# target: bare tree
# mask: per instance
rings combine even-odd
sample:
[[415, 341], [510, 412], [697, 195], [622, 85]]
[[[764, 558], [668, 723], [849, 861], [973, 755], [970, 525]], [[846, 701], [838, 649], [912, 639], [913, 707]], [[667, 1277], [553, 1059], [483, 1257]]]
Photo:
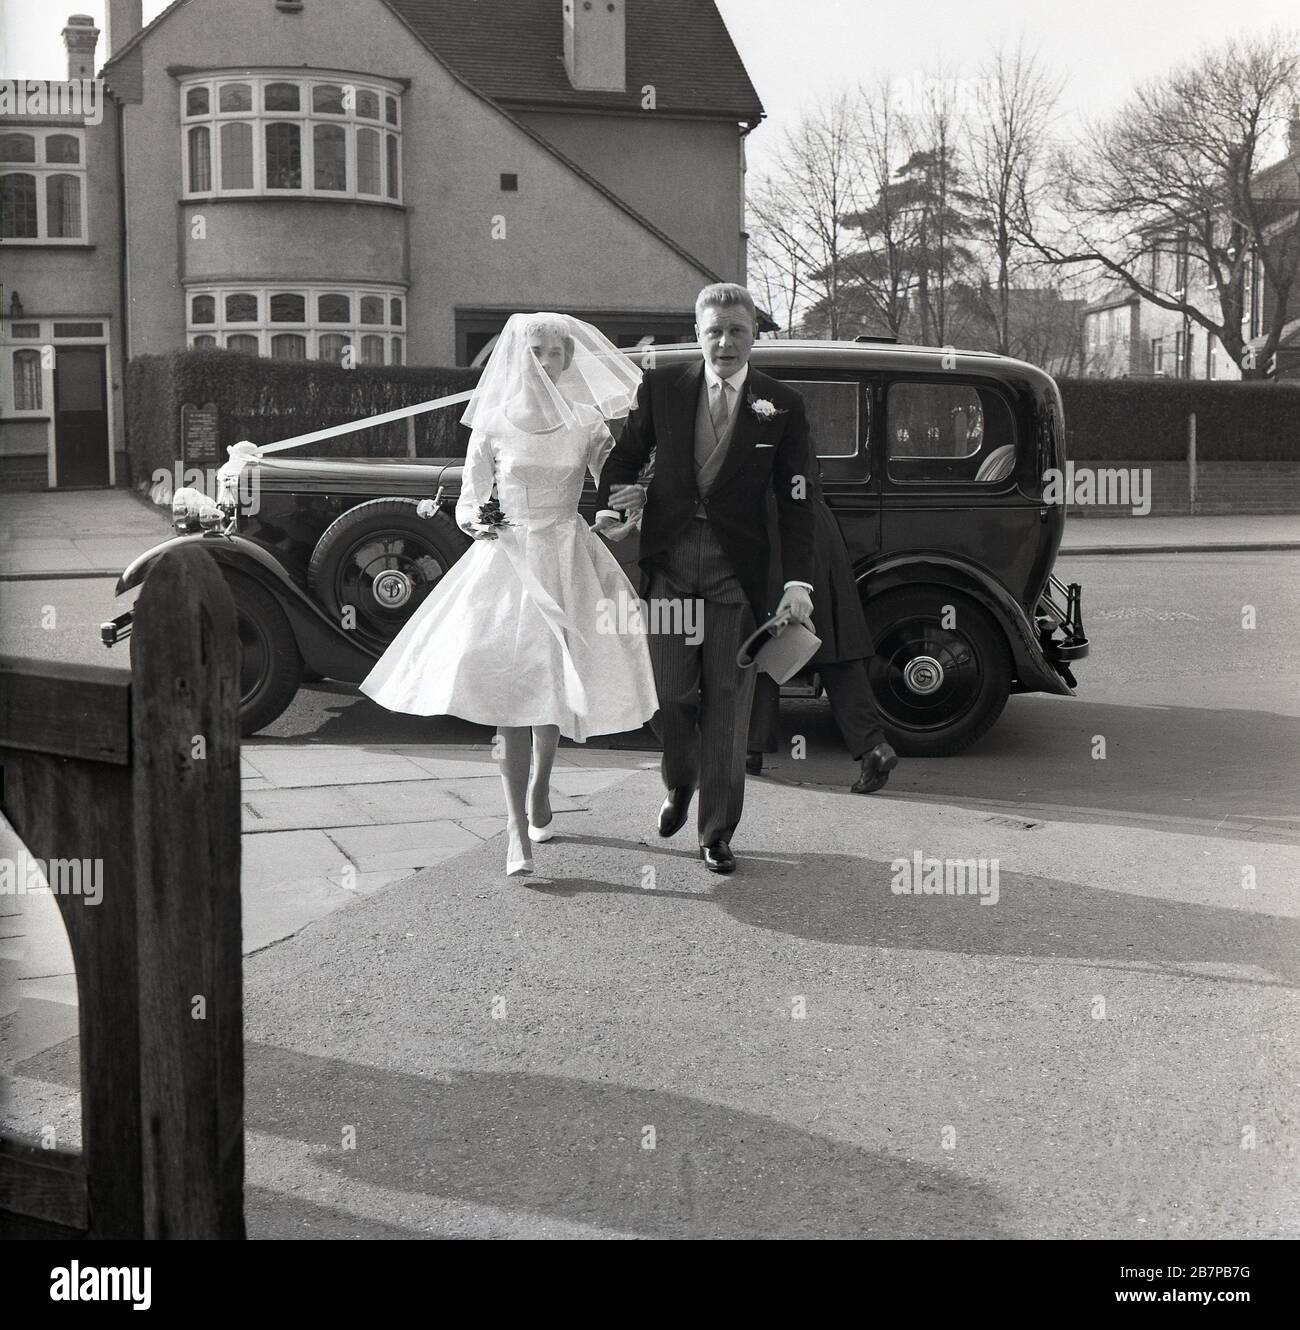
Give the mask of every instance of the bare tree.
[[775, 320], [782, 325], [787, 337], [793, 336], [797, 313], [805, 287], [803, 263], [805, 246], [801, 238], [795, 235], [778, 207], [768, 196], [768, 183], [764, 182], [749, 202], [751, 216], [750, 231], [748, 285]]
[[1028, 239], [1038, 226], [1050, 189], [1046, 168], [1052, 125], [1064, 81], [1046, 73], [1035, 53], [1026, 49], [1022, 39], [1012, 48], [998, 46], [979, 71], [968, 151], [975, 191], [992, 254], [991, 315], [996, 331], [995, 350], [1009, 355], [1012, 343], [1012, 289], [1017, 272], [1030, 260], [1042, 262]]
[[857, 127], [848, 98], [842, 95], [808, 115], [788, 134], [775, 159], [773, 172], [762, 181], [752, 204], [758, 248], [789, 283], [796, 299], [800, 288], [814, 290], [829, 337], [839, 338], [844, 315], [844, 288], [848, 275], [843, 262], [846, 238], [841, 217], [858, 207], [861, 184], [860, 146]]
[[[1140, 90], [1112, 121], [1094, 132], [1091, 143], [1071, 159], [1061, 160], [1063, 233], [1053, 241], [1035, 237], [1040, 254], [1057, 265], [1094, 265], [1160, 308], [1178, 312], [1216, 337], [1249, 378], [1256, 374], [1243, 332], [1244, 278], [1251, 263], [1258, 262], [1270, 300], [1265, 341], [1257, 360], [1266, 364], [1288, 323], [1300, 259], [1300, 231], [1295, 218], [1300, 189], [1295, 162], [1262, 172], [1263, 161], [1300, 100], [1300, 48], [1294, 35], [1275, 32], [1266, 37], [1236, 40]], [[1170, 266], [1159, 261], [1172, 250], [1177, 257], [1173, 283], [1163, 280]], [[1197, 288], [1213, 293], [1211, 300], [1196, 300]]]
[[911, 292], [915, 282], [915, 243], [918, 219], [908, 184], [898, 176], [898, 166], [906, 154], [910, 130], [907, 118], [899, 105], [892, 81], [882, 74], [873, 87], [859, 89], [855, 117], [860, 157], [862, 202], [857, 209], [843, 213], [842, 223], [858, 233], [844, 260], [861, 317], [882, 323], [894, 337], [901, 337], [909, 314]]

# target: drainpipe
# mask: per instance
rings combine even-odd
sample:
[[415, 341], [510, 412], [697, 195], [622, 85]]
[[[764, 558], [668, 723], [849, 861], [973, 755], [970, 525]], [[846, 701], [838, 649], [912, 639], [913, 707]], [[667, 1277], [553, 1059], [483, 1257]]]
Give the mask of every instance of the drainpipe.
[[[122, 444], [129, 474], [132, 457], [127, 415], [127, 367], [130, 356], [130, 320], [125, 172], [124, 103], [108, 90], [115, 103], [119, 242], [119, 302], [120, 306], [119, 333], [120, 390]], [[130, 484], [134, 484], [135, 476], [130, 476]]]

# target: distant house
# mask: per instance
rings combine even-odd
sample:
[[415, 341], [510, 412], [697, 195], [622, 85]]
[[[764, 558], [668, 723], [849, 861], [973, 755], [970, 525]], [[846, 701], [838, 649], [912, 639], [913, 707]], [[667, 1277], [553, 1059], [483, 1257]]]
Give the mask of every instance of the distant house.
[[[1240, 380], [1242, 371], [1217, 339], [1195, 321], [1136, 294], [1125, 283], [1115, 283], [1084, 309], [1084, 344], [1086, 374], [1102, 377], [1125, 375]], [[1287, 156], [1253, 177], [1252, 194], [1270, 214], [1265, 233], [1269, 244], [1295, 245], [1300, 227], [1300, 111], [1291, 123]], [[1147, 258], [1143, 281], [1154, 290], [1175, 294], [1187, 288], [1191, 303], [1217, 322], [1222, 313], [1206, 268], [1176, 235], [1170, 235]], [[1275, 315], [1277, 294], [1266, 282], [1261, 254], [1253, 251], [1244, 272], [1242, 333], [1251, 354], [1261, 348]], [[1286, 325], [1270, 377], [1300, 377], [1300, 285], [1290, 295], [1295, 316]]]

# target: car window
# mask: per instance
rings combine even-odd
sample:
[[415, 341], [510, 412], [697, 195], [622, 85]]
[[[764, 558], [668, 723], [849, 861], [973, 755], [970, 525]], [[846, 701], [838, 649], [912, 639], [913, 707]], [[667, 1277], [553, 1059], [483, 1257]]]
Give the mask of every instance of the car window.
[[785, 383], [804, 398], [812, 442], [816, 456], [820, 458], [842, 458], [855, 456], [864, 435], [862, 413], [865, 402], [860, 383], [855, 380], [838, 381], [814, 379], [801, 380], [783, 379]]
[[908, 483], [1006, 483], [1014, 470], [1015, 446], [1013, 419], [1007, 401], [992, 389], [968, 383], [901, 381], [890, 384], [886, 400], [887, 473], [892, 481]]

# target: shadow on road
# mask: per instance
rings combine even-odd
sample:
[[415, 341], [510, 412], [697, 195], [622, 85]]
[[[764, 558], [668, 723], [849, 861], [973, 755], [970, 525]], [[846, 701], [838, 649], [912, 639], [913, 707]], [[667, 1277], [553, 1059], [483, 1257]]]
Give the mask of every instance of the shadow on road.
[[[680, 1094], [543, 1074], [457, 1070], [426, 1077], [251, 1042], [245, 1049], [245, 1129], [302, 1144], [312, 1151], [302, 1170], [324, 1170], [374, 1187], [494, 1208], [518, 1218], [531, 1215], [656, 1238], [997, 1238], [1005, 1205], [996, 1192], [957, 1173], [866, 1150], [757, 1115]], [[245, 1196], [249, 1235], [256, 1238], [411, 1238], [427, 1234], [257, 1185]], [[78, 1085], [79, 1041], [73, 1038], [23, 1063], [21, 1075], [65, 1085]], [[341, 1124], [356, 1127], [357, 1149], [341, 1149]], [[654, 1149], [642, 1145], [646, 1127], [655, 1129]]]
[[[455, 1071], [431, 1079], [255, 1044], [247, 1050], [248, 1129], [315, 1146], [313, 1165], [368, 1184], [654, 1237], [769, 1238], [996, 1238], [1002, 1203], [996, 1193], [949, 1170], [912, 1163], [852, 1146], [763, 1117], [674, 1093], [537, 1074]], [[357, 1125], [357, 1150], [339, 1150], [341, 1121]], [[643, 1129], [654, 1127], [655, 1148], [642, 1148]]]
[[[1095, 810], [1146, 817], [1161, 816], [1218, 821], [1226, 817], [1277, 819], [1276, 839], [1292, 842], [1300, 826], [1295, 774], [1300, 764], [1300, 718], [1266, 712], [1165, 706], [1122, 706], [1046, 697], [1014, 697], [992, 731], [965, 753], [947, 758], [903, 758], [886, 789], [967, 803], [989, 800], [1084, 808], [1087, 822], [1105, 821]], [[825, 704], [796, 702], [783, 707], [783, 734], [806, 736], [809, 756], [796, 762], [783, 754], [773, 755], [769, 776], [777, 780], [846, 788], [856, 774]], [[1105, 739], [1105, 758], [1093, 758], [1096, 735]], [[1256, 838], [1272, 839], [1267, 827], [1255, 830]]]
[[[633, 883], [554, 878], [528, 889], [563, 898], [588, 893], [624, 894], [642, 899], [663, 896], [720, 906], [739, 922], [809, 940], [845, 946], [901, 948], [959, 954], [1119, 964], [1170, 975], [1269, 986], [1300, 987], [1300, 920], [1213, 906], [1136, 895], [1011, 872], [1000, 872], [998, 904], [982, 905], [978, 896], [894, 895], [890, 862], [854, 856], [802, 852], [789, 858], [747, 852], [736, 875], [717, 879], [710, 892], [648, 891]], [[569, 839], [587, 845], [636, 850], [651, 861], [665, 852], [677, 857], [693, 857], [621, 839], [572, 834]]]

